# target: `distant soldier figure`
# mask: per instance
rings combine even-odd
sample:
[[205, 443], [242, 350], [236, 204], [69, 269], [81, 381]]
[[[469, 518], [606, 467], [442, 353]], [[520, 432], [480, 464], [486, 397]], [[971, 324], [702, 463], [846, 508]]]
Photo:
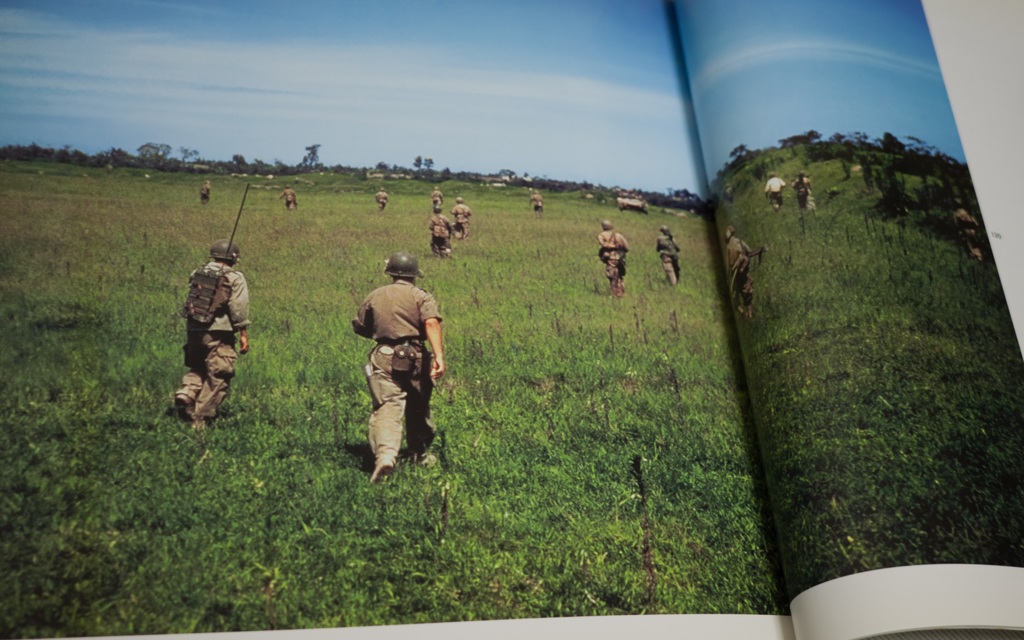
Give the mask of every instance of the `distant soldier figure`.
[[381, 187], [375, 195], [375, 200], [378, 206], [378, 210], [382, 212], [388, 204], [389, 196], [387, 192]]
[[953, 214], [954, 223], [970, 259], [977, 260], [979, 263], [983, 261], [984, 257], [980, 240], [979, 233], [980, 225], [976, 217], [967, 212], [966, 208], [960, 207], [955, 210]]
[[667, 226], [663, 225], [659, 228], [662, 235], [657, 238], [656, 245], [656, 249], [658, 252], [669, 283], [673, 286], [677, 284], [680, 271], [679, 261], [678, 257], [680, 249]]
[[601, 222], [602, 232], [596, 237], [600, 246], [598, 256], [605, 265], [605, 274], [609, 281], [611, 292], [614, 298], [621, 298], [625, 296], [624, 278], [626, 274], [625, 256], [629, 249], [628, 242], [623, 235], [614, 230], [612, 223], [608, 219]]
[[530, 201], [535, 213], [536, 218], [542, 217], [544, 212], [544, 205], [543, 196], [538, 191], [534, 190], [531, 194]]
[[813, 212], [816, 210], [811, 187], [811, 180], [804, 172], [800, 172], [797, 178], [792, 185], [795, 190], [799, 209]]
[[279, 199], [283, 199], [287, 211], [295, 210], [297, 207], [297, 197], [295, 192], [290, 185], [286, 185], [286, 186], [279, 196]]
[[206, 180], [199, 190], [200, 200], [201, 204], [205, 205], [209, 203], [210, 198], [211, 188], [211, 182], [208, 180]]
[[444, 199], [443, 194], [437, 187], [432, 191], [431, 196], [432, 208], [433, 212], [438, 213], [441, 211], [442, 204]]
[[440, 212], [431, 214], [428, 225], [431, 232], [431, 249], [434, 257], [445, 258], [452, 256], [452, 250], [450, 239], [453, 230], [451, 221]]
[[216, 241], [211, 247], [207, 264], [193, 272], [190, 277], [189, 292], [181, 314], [187, 318], [187, 339], [184, 349], [184, 361], [189, 370], [183, 377], [181, 388], [175, 393], [174, 402], [180, 416], [191, 421], [194, 429], [201, 433], [210, 420], [216, 416], [219, 406], [226, 397], [230, 381], [234, 375], [237, 356], [234, 335], [238, 334], [239, 352], [248, 353], [249, 297], [247, 283], [242, 273], [233, 269], [241, 254], [238, 245], [225, 239]]
[[728, 225], [725, 234], [727, 255], [726, 259], [729, 272], [730, 295], [734, 298], [739, 298], [738, 310], [741, 316], [748, 319], [752, 319], [753, 307], [753, 285], [750, 273], [750, 259], [763, 253], [767, 249], [763, 247], [756, 251], [751, 251], [748, 245], [735, 235], [736, 231], [732, 225]]
[[[369, 443], [375, 457], [375, 467], [370, 480], [375, 483], [384, 479], [394, 471], [402, 442], [402, 422], [404, 416], [408, 449], [413, 463], [429, 465], [437, 459], [427, 451], [435, 435], [435, 426], [431, 417], [430, 402], [434, 381], [445, 373], [441, 320], [439, 307], [433, 296], [415, 285], [415, 278], [421, 275], [416, 258], [408, 253], [394, 253], [387, 261], [384, 272], [392, 277], [392, 283], [378, 288], [369, 294], [359, 308], [352, 325], [356, 334], [376, 341], [365, 367], [373, 409], [369, 421]], [[429, 343], [430, 351], [425, 349], [424, 341]]]
[[732, 184], [726, 184], [723, 195], [724, 199], [727, 204], [732, 204], [734, 199], [734, 188]]
[[773, 172], [771, 172], [765, 187], [765, 194], [771, 205], [773, 210], [777, 211], [783, 206], [783, 189], [787, 184]]
[[456, 239], [463, 239], [468, 238], [470, 218], [473, 213], [462, 197], [456, 197], [456, 204], [451, 210], [451, 214], [454, 220], [452, 231], [452, 236]]

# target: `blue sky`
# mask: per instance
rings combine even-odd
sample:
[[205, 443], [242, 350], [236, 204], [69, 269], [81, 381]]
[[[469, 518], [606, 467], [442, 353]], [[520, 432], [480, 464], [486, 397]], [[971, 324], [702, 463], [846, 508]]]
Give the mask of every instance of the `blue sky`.
[[478, 171], [510, 169], [518, 173], [655, 190], [701, 187], [686, 130], [686, 118], [662, 0], [527, 0], [512, 2], [405, 0], [386, 2], [217, 2], [186, 0], [0, 0], [0, 144], [68, 145], [91, 153], [117, 146], [132, 152], [148, 141], [198, 150], [203, 158], [228, 159], [237, 152], [252, 160], [299, 162], [309, 144], [320, 144], [321, 162], [369, 167], [380, 161], [409, 167], [417, 155], [434, 158], [436, 168]]
[[770, 3], [753, 0], [680, 0], [680, 17], [692, 29], [684, 29], [683, 38], [700, 137], [709, 175], [714, 175], [728, 159], [729, 152], [741, 143], [753, 149], [777, 145], [778, 140], [813, 129], [823, 134], [863, 132], [878, 139], [887, 131], [902, 139], [913, 136], [962, 161], [964, 157], [920, 0], [774, 0]]

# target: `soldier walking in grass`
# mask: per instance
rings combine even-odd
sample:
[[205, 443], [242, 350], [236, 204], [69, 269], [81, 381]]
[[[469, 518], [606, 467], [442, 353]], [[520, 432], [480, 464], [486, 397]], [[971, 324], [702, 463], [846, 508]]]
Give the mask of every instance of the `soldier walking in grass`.
[[628, 242], [622, 234], [614, 230], [612, 223], [608, 219], [601, 222], [602, 232], [596, 237], [600, 246], [598, 256], [605, 265], [605, 274], [609, 281], [612, 297], [621, 298], [625, 296], [624, 278], [626, 274], [626, 265], [625, 260], [629, 247]]
[[[376, 484], [392, 474], [397, 463], [402, 439], [402, 422], [404, 416], [409, 457], [414, 464], [430, 465], [437, 459], [427, 451], [435, 436], [435, 426], [431, 417], [430, 402], [434, 381], [446, 373], [439, 306], [432, 295], [416, 286], [416, 277], [421, 276], [416, 257], [406, 253], [395, 253], [387, 260], [384, 272], [392, 278], [392, 283], [376, 289], [363, 301], [352, 324], [354, 333], [377, 342], [369, 354], [368, 363], [365, 367], [373, 409], [369, 421], [369, 444], [375, 458], [375, 467], [370, 480]], [[424, 340], [429, 344], [430, 350], [425, 349]]]
[[535, 213], [536, 218], [542, 217], [544, 212], [544, 205], [543, 196], [538, 191], [534, 190], [531, 194], [530, 201]]
[[279, 196], [279, 199], [283, 199], [287, 211], [291, 211], [297, 209], [297, 195], [290, 185], [286, 185], [286, 186]]
[[678, 257], [680, 249], [667, 226], [663, 225], [659, 228], [661, 233], [656, 242], [656, 249], [660, 256], [663, 268], [669, 283], [674, 286], [678, 283], [678, 278], [680, 271], [679, 261]]
[[456, 239], [468, 239], [470, 219], [472, 212], [469, 206], [467, 205], [462, 197], [456, 197], [456, 204], [450, 212], [454, 221], [452, 229], [452, 236]]
[[438, 188], [434, 188], [431, 194], [432, 210], [435, 213], [440, 213], [444, 198], [443, 194]]
[[208, 180], [206, 180], [199, 190], [200, 200], [201, 204], [205, 205], [209, 203], [210, 198], [211, 188], [211, 182]]
[[977, 260], [979, 263], [983, 261], [984, 257], [980, 240], [979, 233], [980, 225], [976, 217], [967, 212], [966, 208], [960, 207], [954, 211], [953, 216], [954, 223], [970, 259]]
[[756, 251], [751, 251], [748, 245], [736, 236], [736, 231], [733, 225], [728, 225], [725, 234], [727, 256], [726, 260], [729, 271], [730, 294], [733, 299], [739, 298], [739, 303], [737, 309], [741, 316], [748, 319], [752, 319], [753, 307], [753, 283], [750, 274], [750, 259], [765, 252], [767, 248], [763, 247]]
[[229, 384], [235, 373], [235, 365], [238, 355], [235, 349], [235, 334], [238, 334], [238, 353], [248, 353], [249, 297], [247, 283], [242, 273], [234, 269], [240, 255], [239, 246], [226, 240], [217, 240], [211, 247], [208, 262], [191, 274], [188, 294], [182, 313], [187, 319], [187, 339], [184, 349], [184, 361], [188, 369], [182, 380], [182, 387], [175, 393], [174, 402], [179, 414], [183, 419], [190, 420], [194, 429], [200, 433], [216, 415], [219, 407], [227, 395]]
[[389, 196], [387, 192], [381, 187], [375, 195], [375, 200], [378, 207], [378, 211], [383, 212], [387, 205], [389, 200]]
[[452, 249], [450, 239], [453, 231], [453, 227], [451, 221], [441, 213], [437, 212], [432, 214], [429, 220], [428, 226], [431, 232], [431, 249], [434, 257], [445, 258], [452, 256]]
[[799, 209], [811, 212], [815, 212], [815, 204], [811, 188], [811, 180], [804, 172], [800, 172], [797, 178], [792, 185], [796, 193], [797, 201]]
[[778, 211], [783, 205], [783, 189], [786, 185], [785, 181], [780, 178], [773, 172], [771, 172], [765, 186], [765, 195], [772, 207], [773, 211]]

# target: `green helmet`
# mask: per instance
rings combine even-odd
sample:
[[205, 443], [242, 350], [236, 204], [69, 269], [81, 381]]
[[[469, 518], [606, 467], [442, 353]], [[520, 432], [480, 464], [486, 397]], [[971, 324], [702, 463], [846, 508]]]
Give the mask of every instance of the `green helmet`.
[[613, 229], [613, 225], [611, 221], [609, 220], [604, 220], [601, 222], [601, 226], [603, 230], [609, 230]]
[[670, 233], [669, 227], [667, 225], [662, 225], [659, 229], [661, 233], [668, 234]]
[[210, 249], [210, 258], [227, 261], [234, 262], [238, 260], [240, 256], [240, 247], [235, 243], [231, 242], [227, 239], [222, 239], [214, 242]]
[[386, 262], [384, 272], [389, 275], [395, 277], [415, 277], [423, 275], [418, 266], [418, 261], [416, 257], [410, 254], [402, 252], [398, 252], [391, 255]]

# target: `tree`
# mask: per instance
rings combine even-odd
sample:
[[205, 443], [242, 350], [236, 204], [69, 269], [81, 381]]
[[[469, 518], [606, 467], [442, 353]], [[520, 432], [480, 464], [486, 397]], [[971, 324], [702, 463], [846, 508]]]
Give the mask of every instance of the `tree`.
[[730, 152], [729, 157], [733, 159], [741, 158], [747, 155], [749, 150], [745, 144], [741, 144], [736, 147]]
[[248, 173], [248, 164], [246, 160], [242, 154], [236, 154], [232, 156], [232, 161], [235, 172], [240, 173]]
[[880, 145], [883, 151], [896, 155], [902, 155], [904, 152], [906, 147], [896, 136], [891, 133], [885, 132], [881, 141]]
[[178, 148], [180, 153], [182, 162], [187, 163], [197, 159], [199, 155], [198, 151], [183, 146]]
[[420, 170], [422, 168], [423, 164], [423, 160], [422, 156], [417, 155], [415, 159], [414, 158], [413, 166], [416, 170]]
[[137, 152], [140, 159], [147, 161], [161, 161], [167, 158], [171, 152], [171, 146], [166, 144], [147, 142], [138, 148]]
[[318, 155], [318, 151], [321, 145], [319, 144], [314, 144], [305, 148], [306, 152], [307, 152], [300, 164], [300, 167], [311, 169], [316, 169], [321, 167]]
[[432, 168], [434, 164], [434, 160], [432, 158], [426, 157], [423, 161], [425, 169], [429, 171], [433, 169]]

